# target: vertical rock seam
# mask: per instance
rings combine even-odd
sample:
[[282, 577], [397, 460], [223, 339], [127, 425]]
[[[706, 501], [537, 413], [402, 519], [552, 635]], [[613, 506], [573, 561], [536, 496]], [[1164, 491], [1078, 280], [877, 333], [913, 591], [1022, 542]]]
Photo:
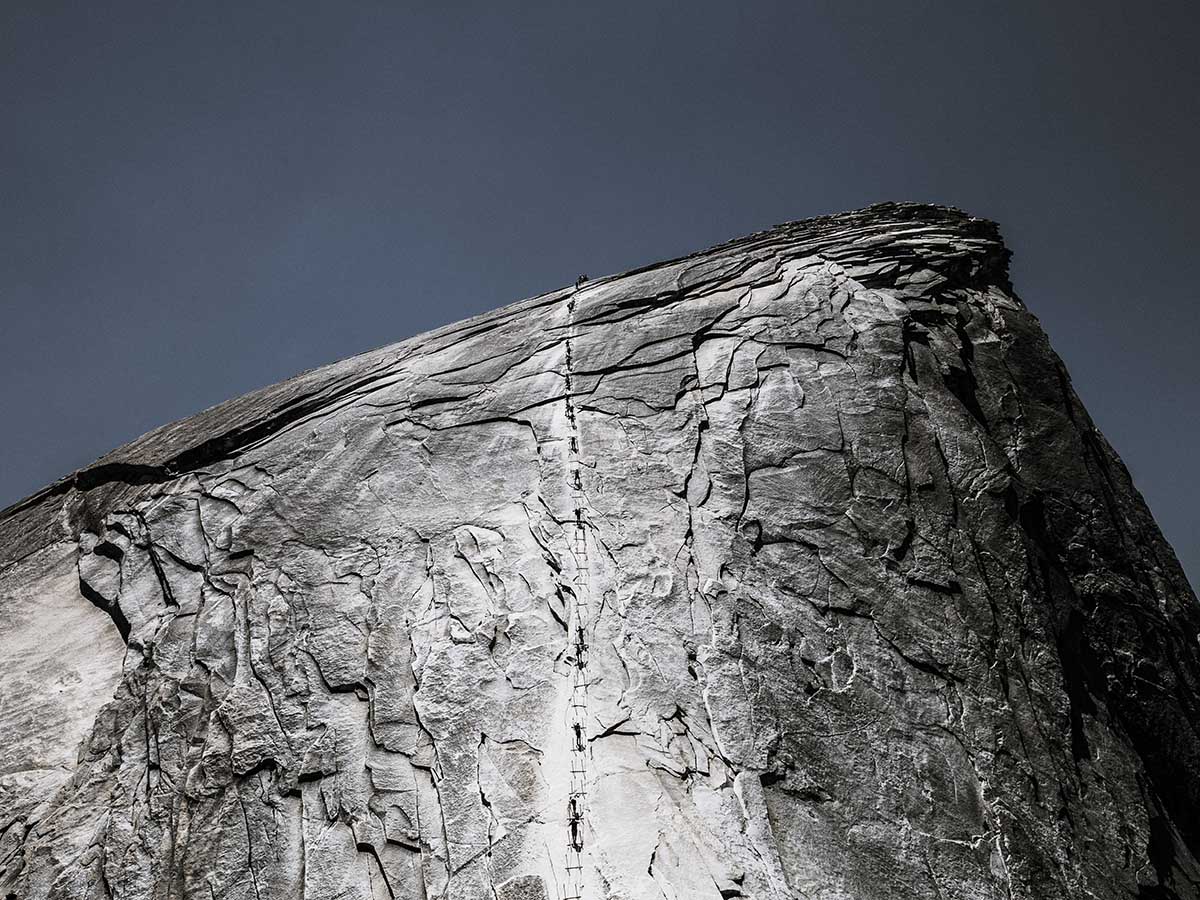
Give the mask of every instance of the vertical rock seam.
[[587, 802], [587, 762], [590, 746], [588, 739], [588, 646], [587, 630], [590, 589], [590, 571], [587, 529], [587, 500], [582, 481], [579, 422], [573, 395], [573, 344], [577, 298], [583, 283], [582, 277], [567, 301], [568, 323], [565, 344], [565, 395], [566, 415], [569, 426], [568, 449], [568, 467], [572, 516], [570, 541], [574, 565], [569, 641], [569, 657], [571, 684], [569, 714], [570, 777], [566, 821], [566, 878], [561, 900], [585, 900], [584, 852]]

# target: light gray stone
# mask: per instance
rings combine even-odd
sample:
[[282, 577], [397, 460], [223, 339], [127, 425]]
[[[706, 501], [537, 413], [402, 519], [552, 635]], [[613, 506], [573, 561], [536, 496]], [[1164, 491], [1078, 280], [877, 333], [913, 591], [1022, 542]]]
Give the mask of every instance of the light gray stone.
[[575, 285], [303, 375], [154, 431], [0, 515], [0, 894], [18, 900], [541, 898], [1038, 898], [1200, 898], [1200, 607], [1124, 468], [1089, 420], [1041, 329], [1007, 282], [1007, 253], [993, 224], [942, 207], [890, 204], [779, 227], [687, 258]]

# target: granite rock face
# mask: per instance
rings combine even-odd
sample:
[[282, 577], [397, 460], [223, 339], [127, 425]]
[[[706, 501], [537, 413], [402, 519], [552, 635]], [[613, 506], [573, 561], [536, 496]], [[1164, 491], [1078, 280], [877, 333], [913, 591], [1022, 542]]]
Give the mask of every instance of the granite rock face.
[[1007, 282], [1007, 253], [993, 224], [941, 207], [890, 204], [779, 227], [690, 257], [555, 292], [294, 378], [149, 434], [0, 515], [0, 895], [16, 900], [548, 898], [1200, 898], [1200, 606], [1120, 462], [1089, 420], [1041, 329]]

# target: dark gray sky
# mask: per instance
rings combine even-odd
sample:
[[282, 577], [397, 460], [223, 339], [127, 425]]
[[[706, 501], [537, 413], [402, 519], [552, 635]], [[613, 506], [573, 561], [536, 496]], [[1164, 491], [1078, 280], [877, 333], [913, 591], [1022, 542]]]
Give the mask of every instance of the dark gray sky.
[[152, 427], [308, 368], [572, 281], [578, 273], [604, 274], [709, 245], [777, 222], [894, 199], [944, 202], [999, 221], [1013, 250], [1016, 287], [1045, 325], [1093, 416], [1124, 458], [1195, 583], [1200, 579], [1200, 481], [1192, 464], [1200, 437], [1200, 313], [1194, 275], [1200, 231], [1200, 40], [1193, 3], [1035, 2], [528, 3], [136, 2], [66, 4], [29, 0], [0, 5], [0, 424], [0, 506], [14, 501]]

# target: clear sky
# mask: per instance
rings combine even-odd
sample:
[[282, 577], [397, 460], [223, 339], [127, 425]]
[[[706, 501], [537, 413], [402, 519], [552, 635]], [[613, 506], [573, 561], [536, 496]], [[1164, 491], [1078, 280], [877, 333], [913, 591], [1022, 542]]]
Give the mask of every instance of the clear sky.
[[1092, 415], [1123, 457], [1196, 585], [1200, 578], [1200, 481], [1192, 464], [1200, 437], [1200, 312], [1194, 274], [1200, 259], [1200, 32], [1194, 3], [1036, 2], [619, 3], [175, 2], [64, 3], [18, 0], [0, 5], [0, 423], [0, 506], [13, 501], [153, 427], [303, 370], [572, 281], [648, 263], [781, 222], [891, 199], [944, 202], [999, 221], [1014, 255], [1016, 289], [1042, 320]]

